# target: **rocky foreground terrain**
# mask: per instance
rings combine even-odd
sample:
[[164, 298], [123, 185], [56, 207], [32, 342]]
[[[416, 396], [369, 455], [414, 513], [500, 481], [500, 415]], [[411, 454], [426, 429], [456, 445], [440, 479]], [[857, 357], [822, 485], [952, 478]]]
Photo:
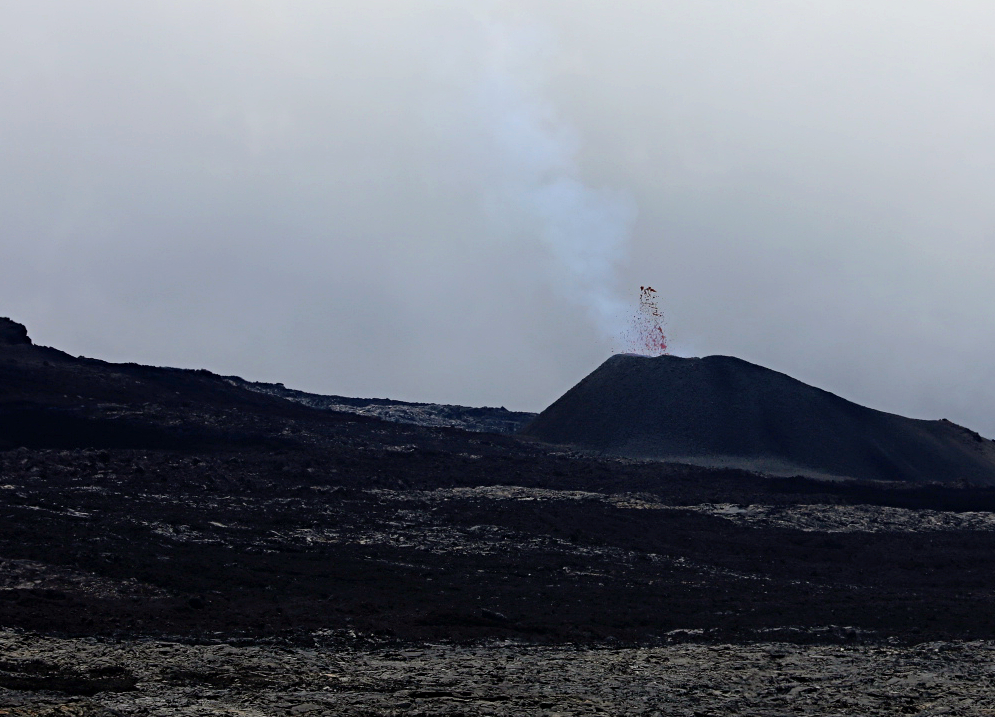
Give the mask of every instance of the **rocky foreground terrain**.
[[922, 643], [914, 647], [806, 645], [760, 642], [745, 644], [681, 644], [643, 648], [538, 647], [506, 642], [476, 646], [430, 644], [397, 648], [290, 648], [267, 645], [195, 644], [158, 640], [134, 641], [70, 640], [7, 632], [0, 633], [5, 671], [0, 682], [20, 689], [5, 689], [0, 715], [252, 715], [637, 715], [983, 715], [995, 712], [995, 642]]
[[0, 349], [0, 715], [343, 714], [992, 714], [995, 635], [995, 488], [962, 483], [831, 482], [660, 462], [602, 458], [510, 435], [404, 423], [303, 405], [209, 373], [104, 363], [34, 346], [17, 330]]

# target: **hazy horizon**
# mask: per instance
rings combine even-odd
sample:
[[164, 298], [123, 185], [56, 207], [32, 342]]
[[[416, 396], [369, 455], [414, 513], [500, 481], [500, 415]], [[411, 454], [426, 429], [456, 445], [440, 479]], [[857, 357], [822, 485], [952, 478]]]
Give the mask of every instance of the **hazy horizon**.
[[41, 0], [0, 7], [0, 211], [6, 222], [0, 245], [0, 315], [24, 323], [34, 342], [105, 360], [200, 368], [319, 393], [541, 410], [619, 349], [642, 285], [655, 286], [675, 355], [737, 355], [869, 407], [917, 418], [946, 418], [995, 438], [995, 332], [990, 307], [995, 306], [995, 50], [990, 48], [995, 6], [980, 2], [739, 2], [441, 1], [348, 3], [211, 0], [196, 3]]

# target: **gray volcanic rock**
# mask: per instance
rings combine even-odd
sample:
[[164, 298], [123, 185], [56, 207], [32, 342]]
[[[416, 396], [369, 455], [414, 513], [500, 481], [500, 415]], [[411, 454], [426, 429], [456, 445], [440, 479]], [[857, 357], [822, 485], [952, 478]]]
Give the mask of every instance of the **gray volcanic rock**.
[[392, 717], [398, 715], [540, 717], [555, 715], [860, 715], [869, 717], [901, 715], [990, 715], [995, 707], [995, 692], [991, 685], [992, 641], [932, 641], [909, 646], [794, 644], [773, 641], [776, 636], [744, 644], [687, 644], [680, 641], [644, 648], [584, 648], [576, 645], [535, 647], [507, 641], [478, 645], [418, 645], [416, 649], [344, 646], [290, 647], [279, 645], [189, 644], [160, 640], [93, 640], [0, 630], [0, 652], [6, 663], [29, 664], [76, 674], [80, 666], [116, 668], [138, 678], [133, 690], [99, 690], [90, 697], [29, 687], [0, 690], [0, 715], [23, 717], [88, 717], [226, 715], [358, 715]]
[[625, 457], [659, 459], [703, 465], [739, 467], [779, 475], [921, 482], [933, 481], [995, 484], [995, 443], [949, 421], [916, 420], [864, 407], [775, 371], [733, 357], [719, 356], [692, 358], [615, 355], [539, 415], [522, 433], [546, 441]]
[[27, 330], [25, 326], [10, 319], [5, 317], [0, 317], [0, 345], [32, 345], [31, 339], [28, 336]]

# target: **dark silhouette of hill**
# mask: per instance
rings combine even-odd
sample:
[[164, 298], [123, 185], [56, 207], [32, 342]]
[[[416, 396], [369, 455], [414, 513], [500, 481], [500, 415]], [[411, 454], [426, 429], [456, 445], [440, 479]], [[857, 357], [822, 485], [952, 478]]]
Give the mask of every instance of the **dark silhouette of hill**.
[[[456, 427], [466, 430], [513, 433], [534, 415], [498, 409], [408, 403], [386, 399], [358, 399], [310, 394], [285, 388], [282, 384], [253, 383], [236, 376], [222, 376], [209, 371], [113, 363], [71, 355], [56, 349], [33, 344], [24, 325], [0, 316], [0, 450], [22, 446], [34, 448], [170, 448], [246, 443], [278, 444], [284, 440], [271, 432], [268, 417], [289, 417], [313, 414], [312, 408], [331, 415], [330, 420], [344, 420], [344, 413], [411, 424]], [[237, 420], [220, 415], [234, 411]]]
[[235, 382], [251, 390], [279, 397], [315, 408], [371, 416], [387, 421], [438, 427], [452, 427], [473, 431], [512, 434], [516, 433], [535, 418], [536, 414], [527, 412], [511, 411], [503, 407], [470, 407], [459, 405], [411, 402], [380, 398], [362, 398], [316, 394], [287, 388], [281, 383], [246, 382], [230, 377]]
[[0, 345], [31, 345], [32, 343], [27, 332], [26, 327], [5, 317], [0, 317]]
[[615, 355], [548, 407], [523, 432], [544, 441], [633, 458], [663, 459], [702, 465], [738, 467], [774, 474], [917, 482], [966, 482], [995, 485], [995, 443], [949, 421], [916, 420], [864, 407], [775, 371], [733, 357], [719, 356], [692, 358]]

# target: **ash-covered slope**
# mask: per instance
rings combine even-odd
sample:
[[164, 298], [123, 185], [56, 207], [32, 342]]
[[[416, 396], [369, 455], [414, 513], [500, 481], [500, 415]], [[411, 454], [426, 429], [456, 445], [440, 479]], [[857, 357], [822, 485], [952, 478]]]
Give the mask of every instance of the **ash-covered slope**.
[[522, 433], [539, 439], [625, 457], [663, 459], [703, 465], [741, 467], [773, 474], [903, 481], [962, 481], [995, 486], [995, 443], [949, 421], [916, 420], [867, 408], [769, 369], [733, 357], [719, 356], [692, 358], [615, 355], [539, 415]]

